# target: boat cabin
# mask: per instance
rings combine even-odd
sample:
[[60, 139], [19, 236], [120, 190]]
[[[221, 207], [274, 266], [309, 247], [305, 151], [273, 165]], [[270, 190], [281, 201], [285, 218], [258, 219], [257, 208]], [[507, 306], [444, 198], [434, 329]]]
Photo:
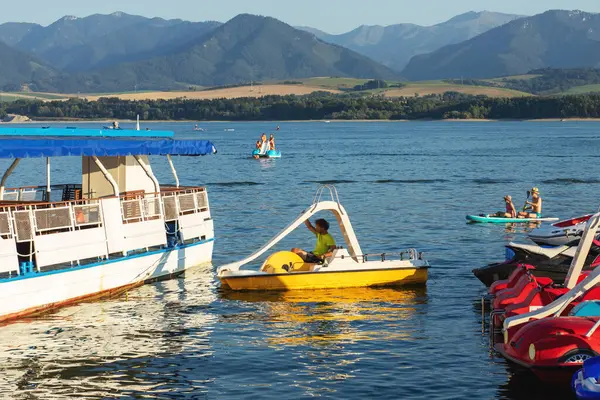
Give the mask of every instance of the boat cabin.
[[[206, 187], [181, 187], [171, 156], [196, 156], [216, 153], [213, 143], [203, 140], [175, 140], [171, 131], [146, 131], [37, 128], [0, 128], [0, 158], [14, 160], [0, 180], [0, 281], [19, 279], [73, 268], [97, 265], [155, 251], [173, 250], [213, 240], [213, 226]], [[46, 159], [46, 170], [39, 171], [38, 176], [45, 176], [45, 184], [38, 186], [7, 187], [7, 182], [24, 157]], [[52, 159], [65, 156], [81, 157], [81, 181], [54, 185], [55, 178], [50, 174]], [[173, 184], [161, 185], [155, 175], [148, 156], [166, 156], [173, 175]]]

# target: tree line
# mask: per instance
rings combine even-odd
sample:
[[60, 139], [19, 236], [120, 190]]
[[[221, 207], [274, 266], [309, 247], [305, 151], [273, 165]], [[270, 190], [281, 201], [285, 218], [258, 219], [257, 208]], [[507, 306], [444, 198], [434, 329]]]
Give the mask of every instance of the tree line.
[[267, 96], [260, 98], [250, 98], [199, 100], [182, 99], [129, 101], [116, 98], [103, 98], [96, 101], [88, 101], [84, 99], [73, 99], [66, 101], [19, 100], [11, 103], [0, 103], [0, 118], [8, 113], [24, 115], [36, 120], [69, 119], [77, 120], [98, 119], [135, 119], [138, 114], [142, 120], [228, 120], [235, 121], [339, 119], [343, 120], [458, 119], [529, 119], [552, 118], [600, 118], [600, 95], [595, 94], [549, 97], [489, 98], [485, 96], [475, 96], [452, 92], [442, 94], [397, 98], [388, 98], [379, 95], [363, 96], [343, 94], [317, 93], [305, 96]]

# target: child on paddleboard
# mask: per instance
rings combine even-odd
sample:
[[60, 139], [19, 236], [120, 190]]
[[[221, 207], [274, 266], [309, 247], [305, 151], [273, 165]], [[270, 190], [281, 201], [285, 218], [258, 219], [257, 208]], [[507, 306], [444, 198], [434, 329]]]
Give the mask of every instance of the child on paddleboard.
[[498, 212], [497, 215], [498, 217], [511, 218], [516, 218], [517, 214], [516, 209], [512, 201], [512, 197], [510, 195], [506, 195], [504, 198], [506, 207], [505, 212]]
[[[261, 141], [259, 140], [257, 140], [256, 143], [256, 151], [257, 149], [260, 153], [260, 151], [262, 147]], [[256, 159], [257, 159], [260, 157], [257, 155], [252, 156]]]
[[269, 150], [275, 150], [275, 139], [273, 134], [270, 135], [269, 144]]

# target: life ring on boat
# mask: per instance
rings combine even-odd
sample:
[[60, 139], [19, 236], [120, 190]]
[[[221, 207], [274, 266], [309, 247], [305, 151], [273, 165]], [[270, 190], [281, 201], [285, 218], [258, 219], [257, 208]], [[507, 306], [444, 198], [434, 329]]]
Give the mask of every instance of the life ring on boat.
[[77, 223], [80, 224], [85, 223], [86, 221], [85, 216], [82, 209], [76, 209], [75, 212], [75, 218]]
[[273, 254], [267, 258], [262, 267], [261, 266], [261, 271], [270, 274], [283, 274], [288, 273], [304, 265], [304, 261], [298, 254], [288, 251], [282, 251]]

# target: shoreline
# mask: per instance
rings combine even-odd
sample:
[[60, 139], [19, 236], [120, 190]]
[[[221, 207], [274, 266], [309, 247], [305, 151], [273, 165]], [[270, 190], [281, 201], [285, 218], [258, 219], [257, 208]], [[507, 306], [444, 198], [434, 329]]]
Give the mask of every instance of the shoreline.
[[[599, 122], [600, 118], [544, 118], [542, 119], [421, 119], [409, 120], [405, 119], [399, 120], [378, 119], [368, 120], [363, 119], [359, 120], [262, 120], [258, 121], [254, 120], [147, 120], [140, 120], [140, 124], [173, 123], [189, 123], [193, 124], [212, 123], [306, 123], [382, 123], [431, 122], [467, 122], [471, 123], [482, 122]], [[36, 119], [38, 120], [31, 119], [27, 121], [10, 121], [6, 122], [0, 121], [0, 125], [29, 124], [40, 124], [59, 123], [63, 124], [72, 123], [101, 123], [110, 124], [116, 120], [112, 119]], [[116, 119], [120, 123], [136, 123], [136, 120], [126, 119]]]

